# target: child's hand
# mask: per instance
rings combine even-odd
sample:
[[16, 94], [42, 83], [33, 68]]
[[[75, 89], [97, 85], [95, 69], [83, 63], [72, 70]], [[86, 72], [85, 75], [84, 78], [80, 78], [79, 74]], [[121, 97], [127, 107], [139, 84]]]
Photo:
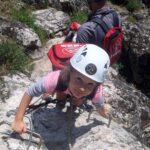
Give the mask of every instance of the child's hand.
[[20, 133], [18, 134], [25, 133], [27, 131], [26, 124], [21, 120], [14, 120], [14, 121], [11, 126], [11, 127], [15, 132]]
[[105, 104], [100, 108], [99, 113], [100, 115], [106, 118], [108, 118], [110, 113], [111, 107], [109, 104]]

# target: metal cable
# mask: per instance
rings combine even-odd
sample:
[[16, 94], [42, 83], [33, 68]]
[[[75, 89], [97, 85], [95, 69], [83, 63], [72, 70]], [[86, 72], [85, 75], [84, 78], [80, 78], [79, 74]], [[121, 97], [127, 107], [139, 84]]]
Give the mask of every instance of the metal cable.
[[28, 141], [30, 141], [28, 143], [27, 150], [29, 150], [30, 145], [31, 147], [31, 142], [33, 134], [33, 127], [31, 118], [25, 115], [25, 118], [27, 118], [29, 122], [29, 128], [31, 132], [30, 133]]

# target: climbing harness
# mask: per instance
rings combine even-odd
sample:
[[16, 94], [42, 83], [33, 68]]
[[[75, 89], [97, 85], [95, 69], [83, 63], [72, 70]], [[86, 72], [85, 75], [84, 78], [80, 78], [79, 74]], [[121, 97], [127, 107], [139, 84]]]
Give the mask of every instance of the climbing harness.
[[[58, 100], [57, 99], [53, 99], [53, 98], [49, 96], [50, 97], [48, 97], [45, 99], [44, 99], [41, 97], [34, 103], [28, 106], [27, 111], [26, 109], [26, 114], [28, 114], [32, 112], [37, 110], [38, 109], [43, 107], [47, 107], [47, 105], [51, 103], [56, 104]], [[35, 104], [40, 100], [43, 100], [43, 102], [38, 103], [40, 104]]]

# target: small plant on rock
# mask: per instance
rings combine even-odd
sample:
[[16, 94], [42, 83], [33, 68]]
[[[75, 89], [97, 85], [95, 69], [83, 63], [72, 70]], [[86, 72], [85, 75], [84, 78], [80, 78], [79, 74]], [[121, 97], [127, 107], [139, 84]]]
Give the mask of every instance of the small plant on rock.
[[131, 12], [135, 11], [140, 9], [141, 6], [140, 1], [141, 0], [130, 0], [126, 6], [127, 9]]
[[1, 43], [0, 46], [0, 65], [1, 63], [0, 68], [0, 74], [4, 74], [9, 72], [14, 73], [16, 73], [16, 71], [24, 72], [26, 65], [29, 63], [29, 59], [25, 53], [24, 52], [23, 48], [22, 48], [16, 44], [15, 43], [11, 43], [5, 42], [6, 43]]
[[29, 15], [32, 13], [28, 10], [26, 9], [17, 10], [15, 9], [12, 9], [12, 11], [11, 15], [13, 19], [21, 22], [31, 28], [37, 33], [39, 37], [42, 42], [45, 42], [47, 37], [46, 31], [45, 31], [40, 27], [35, 24], [35, 17], [33, 15]]
[[71, 14], [70, 18], [71, 16], [71, 22], [74, 21], [76, 21], [80, 23], [80, 24], [84, 23], [87, 19], [88, 17], [87, 16], [87, 12], [81, 11], [77, 11], [76, 13], [76, 11], [72, 14]]

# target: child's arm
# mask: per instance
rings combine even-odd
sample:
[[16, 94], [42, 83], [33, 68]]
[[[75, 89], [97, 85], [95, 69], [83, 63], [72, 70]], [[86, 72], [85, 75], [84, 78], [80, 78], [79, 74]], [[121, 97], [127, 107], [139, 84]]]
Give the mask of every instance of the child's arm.
[[14, 120], [12, 124], [12, 129], [16, 132], [21, 133], [26, 132], [27, 128], [26, 130], [26, 125], [23, 120], [25, 112], [30, 103], [32, 99], [32, 97], [38, 96], [45, 92], [45, 87], [43, 86], [44, 78], [38, 81], [34, 84], [29, 87], [22, 98], [21, 102], [20, 103], [19, 107]]
[[57, 84], [57, 82], [59, 75], [60, 71], [56, 71], [58, 72], [52, 72], [48, 74], [48, 75], [44, 77], [28, 88], [26, 92], [22, 98], [21, 102], [19, 106], [19, 108], [16, 114], [16, 116], [12, 124], [12, 129], [17, 132], [20, 133], [26, 132], [26, 126], [23, 120], [25, 112], [30, 103], [32, 99], [32, 97], [39, 96], [44, 93], [46, 92], [50, 93], [54, 93], [53, 92]]
[[32, 99], [33, 98], [25, 93], [24, 96], [23, 96], [17, 112], [14, 120], [12, 124], [12, 129], [16, 132], [21, 133], [26, 132], [27, 128], [26, 130], [26, 125], [23, 120], [26, 109], [29, 105]]
[[104, 96], [103, 91], [103, 87], [101, 84], [98, 88], [96, 93], [92, 101], [94, 105], [95, 105], [97, 110], [100, 115], [106, 118], [110, 117], [109, 116], [109, 114], [111, 110], [111, 106], [109, 104], [105, 104]]

